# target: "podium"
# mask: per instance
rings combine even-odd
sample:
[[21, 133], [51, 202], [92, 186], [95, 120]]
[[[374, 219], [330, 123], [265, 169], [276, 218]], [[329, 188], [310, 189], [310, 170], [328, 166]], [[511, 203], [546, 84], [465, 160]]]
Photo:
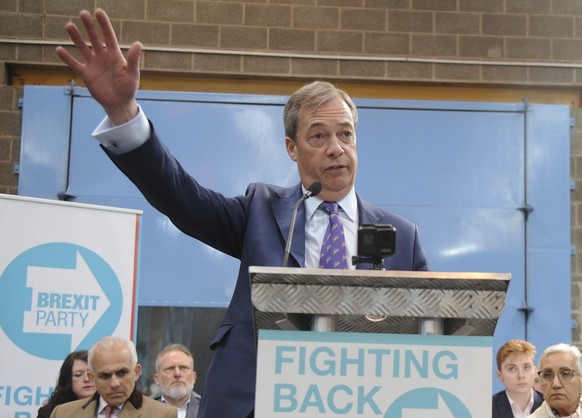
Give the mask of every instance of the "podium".
[[[249, 271], [256, 330], [267, 329], [413, 334], [458, 335], [467, 336], [492, 336], [498, 319], [505, 305], [505, 298], [511, 275], [506, 273], [446, 272], [370, 270], [332, 270], [250, 266]], [[376, 321], [368, 319], [373, 315], [382, 316], [383, 320]]]
[[267, 267], [249, 267], [251, 292], [258, 343], [255, 418], [296, 418], [308, 416], [378, 418], [397, 418], [417, 416], [464, 418], [491, 418], [491, 399], [483, 395], [491, 390], [492, 336], [498, 319], [504, 308], [510, 275], [502, 273], [458, 273], [372, 270], [334, 270]]

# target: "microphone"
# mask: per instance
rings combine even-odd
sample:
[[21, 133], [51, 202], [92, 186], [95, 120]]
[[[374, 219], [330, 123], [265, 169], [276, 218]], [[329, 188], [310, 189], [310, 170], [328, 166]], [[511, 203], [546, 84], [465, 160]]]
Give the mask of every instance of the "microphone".
[[287, 267], [289, 257], [291, 248], [292, 238], [294, 230], [298, 208], [304, 201], [310, 197], [318, 195], [322, 190], [323, 186], [322, 186], [321, 182], [316, 180], [308, 187], [307, 191], [296, 203], [293, 209], [290, 227], [287, 239], [282, 267]]

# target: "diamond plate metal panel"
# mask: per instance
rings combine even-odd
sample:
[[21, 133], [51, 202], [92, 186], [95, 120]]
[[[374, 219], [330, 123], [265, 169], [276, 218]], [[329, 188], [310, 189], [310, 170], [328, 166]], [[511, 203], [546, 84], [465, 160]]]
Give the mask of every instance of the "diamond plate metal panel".
[[[337, 318], [336, 330], [344, 332], [401, 333], [419, 333], [419, 321], [426, 319], [439, 319], [443, 321], [445, 335], [492, 335], [499, 317], [503, 311], [510, 275], [503, 273], [458, 273], [358, 270], [332, 270], [262, 267], [250, 267], [252, 300], [255, 311], [255, 324], [257, 329], [310, 329], [310, 321], [316, 315], [330, 315]], [[366, 315], [385, 315], [384, 320], [375, 322], [367, 319]]]

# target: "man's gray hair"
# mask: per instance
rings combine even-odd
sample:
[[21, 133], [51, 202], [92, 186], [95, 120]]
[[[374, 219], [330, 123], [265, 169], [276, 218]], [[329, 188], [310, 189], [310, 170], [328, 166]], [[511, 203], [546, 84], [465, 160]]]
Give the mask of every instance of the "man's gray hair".
[[295, 142], [302, 109], [311, 109], [315, 110], [321, 106], [337, 98], [343, 100], [348, 106], [352, 114], [354, 123], [354, 129], [356, 128], [358, 120], [358, 114], [356, 106], [348, 94], [344, 91], [325, 81], [315, 81], [302, 87], [291, 96], [285, 106], [283, 114], [285, 135]]
[[177, 351], [182, 352], [192, 359], [192, 367], [194, 371], [194, 360], [193, 356], [191, 352], [185, 345], [177, 343], [170, 343], [163, 348], [158, 354], [155, 361], [156, 372], [160, 372], [159, 367], [160, 369], [161, 358], [169, 352]]
[[116, 346], [120, 345], [127, 349], [131, 356], [132, 364], [135, 368], [138, 362], [138, 358], [135, 346], [133, 342], [120, 337], [112, 336], [107, 336], [96, 342], [88, 352], [88, 366], [90, 371], [93, 371], [93, 366], [92, 362], [95, 351], [101, 351], [109, 349], [109, 350]]

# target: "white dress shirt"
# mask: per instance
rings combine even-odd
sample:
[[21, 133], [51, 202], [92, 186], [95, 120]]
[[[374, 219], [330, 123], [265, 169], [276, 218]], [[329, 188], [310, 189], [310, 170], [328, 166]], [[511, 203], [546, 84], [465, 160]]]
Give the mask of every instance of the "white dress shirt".
[[[106, 412], [105, 410], [108, 404], [107, 403], [104, 399], [104, 398], [100, 397], [99, 400], [99, 405], [98, 409], [97, 418], [106, 418]], [[121, 404], [111, 411], [111, 413], [110, 417], [112, 418], [116, 418], [120, 415], [120, 410], [123, 408], [124, 404]]]
[[[189, 396], [187, 400], [181, 407], [177, 407], [177, 414], [178, 418], [185, 418], [186, 416], [187, 410], [189, 406], [190, 402], [190, 398]], [[161, 402], [165, 403], [170, 405], [170, 403], [165, 399], [163, 395], [162, 395], [160, 399]]]
[[534, 399], [533, 389], [532, 389], [529, 402], [523, 410], [521, 408], [510, 396], [506, 391], [506, 394], [508, 399], [513, 413], [513, 418], [524, 418], [530, 415], [532, 407], [533, 407]]

